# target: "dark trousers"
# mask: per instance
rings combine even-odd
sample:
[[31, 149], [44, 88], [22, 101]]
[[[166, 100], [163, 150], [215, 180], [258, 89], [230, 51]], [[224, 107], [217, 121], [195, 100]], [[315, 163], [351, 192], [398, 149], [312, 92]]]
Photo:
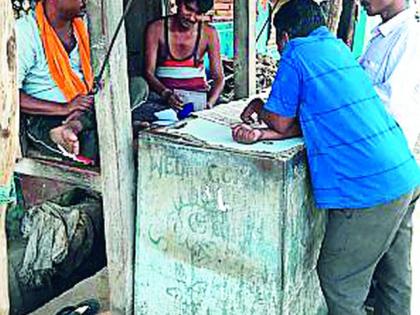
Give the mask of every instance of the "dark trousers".
[[134, 125], [136, 121], [137, 122], [147, 122], [152, 123], [159, 119], [154, 115], [158, 112], [171, 108], [166, 101], [163, 100], [157, 93], [151, 92], [147, 100], [143, 102], [137, 106], [133, 106], [131, 110], [132, 112], [132, 120]]
[[[61, 126], [66, 117], [58, 116], [43, 116], [22, 114], [21, 127], [22, 129], [21, 136], [25, 138], [23, 142], [27, 141], [29, 145], [40, 151], [43, 154], [63, 157], [61, 152], [50, 138], [49, 132], [55, 128]], [[87, 111], [82, 116], [77, 119], [82, 123], [83, 129], [78, 135], [80, 143], [80, 154], [96, 161], [98, 161], [99, 155], [98, 144], [98, 140], [95, 115], [93, 111]], [[25, 151], [25, 145], [23, 145], [23, 150]]]
[[416, 200], [420, 192], [419, 188], [389, 203], [365, 209], [339, 209], [329, 210], [327, 229], [318, 264], [318, 272], [322, 288], [328, 307], [330, 315], [365, 315], [364, 303], [368, 294], [372, 278], [374, 274], [377, 281], [376, 292], [375, 315], [405, 315], [410, 314], [411, 282], [411, 267], [410, 260], [412, 229], [412, 224], [411, 220]]

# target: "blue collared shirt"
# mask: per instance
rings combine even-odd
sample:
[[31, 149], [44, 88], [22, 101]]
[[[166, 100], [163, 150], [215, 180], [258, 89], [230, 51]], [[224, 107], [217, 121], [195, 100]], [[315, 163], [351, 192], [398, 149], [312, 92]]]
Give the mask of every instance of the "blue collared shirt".
[[270, 96], [265, 106], [266, 110], [285, 117], [298, 117], [301, 126], [306, 147], [314, 195], [318, 208], [365, 208], [388, 202], [412, 190], [420, 184], [420, 169], [409, 149], [402, 131], [384, 107], [366, 74], [342, 41], [335, 38], [326, 27], [320, 27], [306, 37], [291, 40], [284, 51]]

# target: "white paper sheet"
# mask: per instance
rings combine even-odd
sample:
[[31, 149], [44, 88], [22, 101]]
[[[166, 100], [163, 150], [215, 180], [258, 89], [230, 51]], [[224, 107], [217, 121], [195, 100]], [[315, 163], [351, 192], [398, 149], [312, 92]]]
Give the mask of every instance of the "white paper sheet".
[[184, 127], [170, 131], [173, 133], [187, 134], [193, 137], [212, 145], [222, 146], [232, 148], [248, 151], [275, 153], [287, 150], [304, 143], [302, 138], [294, 138], [285, 140], [271, 141], [263, 141], [251, 145], [241, 144], [233, 141], [230, 127], [206, 120], [205, 119], [197, 118], [198, 119], [189, 120]]

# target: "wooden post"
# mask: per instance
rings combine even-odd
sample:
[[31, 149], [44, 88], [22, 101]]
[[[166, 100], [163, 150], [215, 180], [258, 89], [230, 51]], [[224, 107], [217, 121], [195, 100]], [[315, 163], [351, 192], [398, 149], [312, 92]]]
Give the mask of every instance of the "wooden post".
[[336, 34], [338, 29], [341, 13], [343, 9], [343, 0], [324, 0], [322, 3], [327, 15], [327, 24], [331, 31], [335, 34]]
[[18, 134], [19, 130], [18, 115], [18, 95], [17, 80], [16, 57], [16, 42], [14, 28], [14, 21], [13, 10], [11, 6], [11, 1], [7, 0], [0, 0], [0, 11], [1, 15], [0, 26], [0, 115], [0, 150], [1, 154], [0, 163], [0, 186], [6, 185], [10, 184], [15, 162], [16, 154], [18, 150]]
[[248, 97], [256, 93], [256, 36], [255, 32], [256, 18], [256, 0], [235, 0], [234, 5], [234, 69], [235, 91], [235, 98], [238, 99]]
[[356, 23], [358, 12], [358, 0], [348, 0], [343, 2], [343, 6], [341, 16], [339, 21], [339, 25], [337, 34], [338, 38], [340, 38], [351, 48], [353, 47], [353, 43]]
[[[109, 275], [111, 314], [133, 314], [133, 264], [134, 242], [135, 192], [135, 172], [133, 154], [133, 142], [128, 84], [127, 56], [125, 28], [122, 27], [115, 43], [104, 78], [104, 85], [95, 100], [95, 107], [98, 127], [100, 151], [102, 194], [104, 213], [107, 260]], [[96, 71], [114, 33], [123, 11], [123, 1], [109, 0], [93, 0], [88, 2], [90, 15], [90, 20], [92, 49]]]
[[[126, 19], [125, 24], [127, 32], [131, 36], [127, 36], [128, 59], [130, 77], [142, 75], [144, 67], [144, 55], [145, 47], [144, 49], [145, 33], [146, 27], [149, 22], [162, 16], [163, 14], [162, 0], [142, 0], [140, 1], [134, 1], [131, 7], [131, 9]], [[128, 0], [124, 0], [124, 4], [128, 2]]]
[[[18, 134], [19, 130], [18, 117], [18, 99], [17, 78], [16, 55], [16, 40], [14, 30], [14, 21], [13, 12], [10, 0], [0, 0], [0, 104], [0, 189], [7, 191], [10, 186], [13, 179], [13, 173], [16, 155], [18, 148]], [[7, 315], [9, 311], [8, 264], [6, 226], [5, 223], [6, 219], [7, 203], [2, 203], [0, 199], [0, 315]]]

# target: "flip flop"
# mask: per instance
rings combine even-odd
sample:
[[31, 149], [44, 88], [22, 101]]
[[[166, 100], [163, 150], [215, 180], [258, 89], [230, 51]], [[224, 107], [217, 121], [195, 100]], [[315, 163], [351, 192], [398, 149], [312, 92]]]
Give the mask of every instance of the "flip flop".
[[56, 315], [94, 315], [98, 314], [100, 307], [100, 305], [98, 301], [94, 299], [88, 299], [84, 301], [75, 306], [68, 306], [60, 310]]
[[60, 150], [62, 155], [75, 161], [81, 163], [85, 165], [94, 165], [94, 160], [91, 159], [82, 155], [78, 155], [68, 152], [65, 148], [58, 144], [57, 143], [57, 148]]

